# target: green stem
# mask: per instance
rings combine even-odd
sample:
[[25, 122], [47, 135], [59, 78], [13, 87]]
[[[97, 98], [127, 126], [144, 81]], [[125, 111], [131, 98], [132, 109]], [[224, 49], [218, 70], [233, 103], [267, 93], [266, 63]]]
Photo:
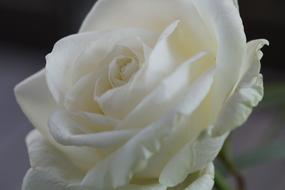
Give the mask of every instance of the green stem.
[[231, 188], [228, 183], [224, 176], [217, 170], [215, 172], [215, 187], [219, 190], [231, 190]]
[[225, 167], [229, 172], [235, 179], [237, 187], [238, 190], [246, 190], [246, 185], [243, 177], [241, 173], [236, 166], [234, 162], [231, 158], [229, 153], [231, 149], [230, 150], [230, 146], [229, 137], [228, 139], [225, 143], [223, 148], [219, 156], [219, 157], [224, 165]]

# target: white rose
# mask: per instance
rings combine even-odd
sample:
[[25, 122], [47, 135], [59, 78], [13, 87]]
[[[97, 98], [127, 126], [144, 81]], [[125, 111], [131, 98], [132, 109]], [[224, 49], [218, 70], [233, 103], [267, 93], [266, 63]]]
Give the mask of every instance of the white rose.
[[85, 20], [79, 33], [65, 38], [57, 42], [53, 50], [47, 57], [46, 68], [22, 82], [15, 89], [16, 97], [23, 110], [36, 129], [29, 134], [27, 138], [31, 167], [24, 178], [23, 190], [182, 190], [210, 190], [213, 185], [213, 169], [212, 162], [220, 150], [229, 131], [242, 124], [248, 117], [252, 109], [262, 99], [263, 93], [262, 76], [260, 72], [261, 47], [269, 42], [265, 40], [258, 40], [247, 43], [236, 0], [99, 0]]

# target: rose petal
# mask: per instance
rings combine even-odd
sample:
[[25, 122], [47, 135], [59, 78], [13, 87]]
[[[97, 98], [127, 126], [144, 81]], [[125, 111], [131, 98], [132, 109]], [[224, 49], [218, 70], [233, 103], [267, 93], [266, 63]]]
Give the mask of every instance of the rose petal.
[[242, 22], [238, 10], [235, 6], [232, 0], [194, 0], [193, 2], [200, 13], [205, 22], [209, 27], [208, 29], [214, 33], [216, 38], [217, 53], [216, 62], [217, 66], [217, 70], [214, 84], [213, 89], [213, 104], [212, 109], [213, 117], [214, 119], [221, 108], [223, 102], [231, 91], [238, 80], [245, 57], [246, 53], [246, 39]]
[[45, 79], [45, 70], [43, 70], [25, 80], [19, 84], [15, 88], [15, 92], [16, 98], [23, 111], [32, 123], [34, 127], [38, 129], [47, 141], [48, 141], [71, 158], [74, 163], [78, 164], [78, 166], [85, 169], [89, 168], [93, 165], [96, 160], [97, 155], [93, 150], [83, 147], [64, 147], [55, 142], [49, 133], [48, 128], [48, 122], [49, 118], [56, 109], [57, 107], [54, 101], [52, 96], [49, 91]]
[[183, 182], [178, 185], [177, 186], [168, 188], [167, 190], [212, 190], [212, 188], [214, 184], [214, 167], [213, 163], [209, 163], [205, 168], [188, 176]]
[[178, 1], [166, 0], [156, 0], [155, 2], [152, 0], [99, 0], [94, 6], [84, 21], [81, 28], [80, 32], [92, 31], [110, 29], [129, 27], [145, 28], [145, 29], [159, 33], [162, 33], [169, 24], [179, 20], [180, 24], [179, 34], [171, 41], [174, 43], [173, 50], [177, 56], [178, 55], [184, 58], [179, 63], [187, 60], [192, 56], [202, 51], [206, 51], [214, 55], [216, 54], [216, 41], [215, 36], [203, 20], [198, 9], [194, 5], [193, 1], [177, 0]]
[[159, 184], [153, 184], [149, 185], [145, 184], [146, 185], [140, 185], [131, 184], [127, 185], [123, 187], [116, 188], [116, 190], [167, 190], [167, 187], [163, 185]]
[[239, 9], [239, 5], [238, 0], [233, 0], [234, 5], [238, 8], [236, 9]]
[[[57, 102], [57, 103], [61, 103], [66, 93], [80, 77], [96, 70], [98, 72], [100, 71], [98, 67], [102, 66], [101, 62], [104, 60], [116, 44], [120, 42], [124, 45], [129, 46], [133, 49], [134, 43], [139, 45], [142, 40], [148, 45], [153, 43], [156, 36], [154, 33], [145, 30], [125, 28], [120, 30], [112, 31], [90, 32], [77, 34], [66, 37], [57, 42], [54, 47], [52, 52], [46, 57], [47, 62], [46, 66], [47, 74], [47, 82], [52, 94]], [[138, 40], [138, 37], [142, 39]]]
[[174, 34], [176, 29], [178, 25], [177, 21], [168, 26], [165, 30], [161, 35], [160, 39], [157, 43], [155, 47], [150, 55], [148, 62], [143, 65], [143, 66], [134, 77], [133, 81], [122, 86], [117, 88], [112, 89], [107, 92], [101, 96], [96, 98], [103, 112], [108, 115], [115, 118], [120, 119], [124, 117], [139, 103], [141, 99], [145, 96], [154, 88], [155, 88], [164, 77], [170, 74], [177, 65], [177, 61], [171, 51], [169, 45], [170, 39]]
[[63, 100], [65, 94], [71, 86], [72, 82], [73, 66], [78, 58], [84, 51], [86, 47], [91, 42], [95, 41], [104, 34], [101, 32], [94, 32], [92, 33], [88, 33], [72, 35], [64, 38], [58, 41], [55, 45], [51, 53], [46, 56], [47, 82], [53, 96], [58, 103]]
[[154, 155], [160, 153], [161, 148], [167, 140], [171, 139], [173, 135], [181, 126], [184, 121], [190, 116], [193, 111], [197, 109], [208, 93], [213, 80], [213, 72], [208, 72], [189, 89], [189, 92], [180, 104], [161, 118], [161, 119], [145, 128], [119, 149], [104, 160], [100, 162], [92, 169], [88, 173], [85, 177], [82, 183], [84, 185], [100, 189], [109, 189], [119, 187], [126, 185], [133, 176], [148, 166], [149, 159]]
[[49, 189], [58, 190], [83, 190], [84, 188], [78, 186], [81, 179], [82, 179], [83, 173], [82, 171], [72, 164], [68, 157], [54, 147], [48, 142], [44, 139], [38, 131], [34, 130], [27, 137], [26, 141], [28, 148], [30, 158], [31, 168], [27, 173], [24, 179], [22, 187], [23, 190], [51, 190]]
[[208, 175], [204, 175], [200, 177], [185, 189], [186, 190], [212, 190], [213, 186], [214, 186], [214, 182], [213, 177], [212, 177]]
[[227, 136], [227, 134], [215, 138], [211, 136], [212, 130], [208, 130], [203, 133], [195, 140], [185, 144], [183, 148], [167, 163], [162, 172], [159, 179], [160, 183], [172, 187], [184, 181], [188, 175], [204, 168], [207, 164], [212, 162], [219, 152], [223, 145], [224, 140]]
[[96, 76], [92, 73], [81, 77], [67, 92], [64, 98], [64, 105], [66, 109], [72, 112], [80, 112], [84, 111], [85, 112], [89, 112], [100, 113], [101, 111], [99, 105], [93, 100], [94, 84], [95, 79], [96, 81]]
[[91, 124], [94, 128], [94, 130], [98, 130], [99, 127], [99, 131], [102, 130], [100, 131], [105, 130], [103, 131], [108, 130], [115, 129], [119, 122], [119, 120], [117, 120], [108, 116], [94, 113], [86, 112], [79, 112], [78, 115], [84, 119], [86, 121], [90, 122]]
[[[159, 177], [162, 170], [167, 163], [177, 152], [184, 145], [193, 139], [197, 138], [200, 132], [207, 128], [209, 124], [207, 119], [209, 107], [208, 101], [211, 93], [210, 89], [213, 81], [214, 69], [210, 68], [208, 72], [205, 73], [201, 76], [195, 81], [187, 88], [188, 90], [184, 97], [180, 101], [173, 109], [185, 116], [185, 120], [184, 127], [180, 130], [173, 134], [164, 144], [161, 148], [159, 154], [155, 154], [149, 161], [149, 165], [143, 170], [137, 174], [141, 177]], [[193, 106], [194, 107], [198, 105], [197, 109], [193, 110]], [[202, 122], [200, 118], [203, 118], [203, 122]], [[204, 108], [206, 104], [206, 109]]]
[[247, 54], [240, 81], [238, 82], [237, 86], [224, 104], [223, 108], [219, 114], [219, 116], [215, 124], [215, 135], [219, 135], [231, 130], [243, 124], [249, 116], [252, 111], [252, 108], [256, 106], [261, 100], [263, 96], [263, 79], [260, 73], [260, 60], [262, 56], [261, 48], [266, 44], [268, 45], [268, 41], [264, 40], [256, 40], [248, 43], [247, 50]]
[[180, 65], [168, 76], [148, 95], [134, 108], [120, 124], [119, 127], [126, 128], [137, 128], [144, 127], [150, 123], [148, 122], [153, 122], [159, 118], [172, 108], [176, 106], [179, 101], [184, 97], [186, 92], [188, 92], [192, 82], [197, 78], [191, 73], [195, 73], [195, 68], [192, 66], [195, 64], [205, 64], [202, 62], [207, 55], [203, 52], [195, 56], [189, 60], [184, 63]]
[[[113, 28], [136, 27], [141, 28], [145, 28], [149, 29], [153, 31], [161, 32], [167, 25], [175, 20], [180, 19], [180, 17], [187, 19], [190, 23], [190, 19], [195, 23], [195, 19], [198, 19], [197, 12], [193, 6], [191, 1], [185, 1], [157, 0], [154, 2], [151, 0], [143, 0], [145, 1], [137, 0], [99, 0], [92, 9], [84, 21], [81, 27], [80, 32], [109, 29]], [[145, 22], [150, 21], [152, 22]]]
[[52, 116], [49, 121], [49, 128], [51, 134], [57, 142], [63, 145], [72, 146], [85, 146], [97, 148], [109, 148], [112, 146], [117, 146], [123, 143], [136, 134], [136, 130], [123, 130], [111, 131], [101, 132], [95, 133], [86, 129], [86, 127], [81, 125], [73, 120], [72, 117], [63, 111], [56, 111]]
[[50, 93], [45, 80], [45, 70], [43, 70], [33, 75], [17, 85], [15, 88], [15, 94], [17, 101], [26, 115], [34, 126], [44, 135], [47, 137], [48, 131], [47, 123], [49, 117], [56, 108], [56, 104], [53, 99]]

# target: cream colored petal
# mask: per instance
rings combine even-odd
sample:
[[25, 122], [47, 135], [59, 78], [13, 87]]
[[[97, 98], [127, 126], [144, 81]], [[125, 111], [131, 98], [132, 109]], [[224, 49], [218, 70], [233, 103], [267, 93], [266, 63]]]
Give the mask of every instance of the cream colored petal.
[[162, 172], [159, 179], [160, 183], [169, 186], [173, 187], [182, 182], [186, 179], [189, 174], [196, 172], [202, 169], [214, 160], [217, 155], [222, 147], [227, 134], [217, 137], [212, 137], [211, 130], [208, 130], [203, 133], [196, 139], [188, 143], [167, 163]]
[[[229, 94], [238, 80], [241, 72], [242, 65], [245, 59], [246, 53], [246, 39], [245, 35], [242, 21], [240, 17], [238, 9], [234, 5], [233, 1], [229, 0], [193, 0], [193, 2], [199, 11], [202, 17], [209, 28], [215, 35], [216, 39], [216, 43], [217, 53], [216, 62], [217, 68], [215, 80], [213, 88], [213, 100], [212, 113], [218, 113], [222, 106], [223, 102]], [[212, 114], [213, 118], [215, 118], [217, 114]]]
[[69, 185], [70, 182], [63, 182], [63, 180], [62, 179], [58, 179], [53, 172], [49, 172], [48, 169], [42, 170], [44, 169], [29, 169], [26, 174], [22, 185], [22, 190], [70, 190], [88, 190], [87, 188], [83, 188], [79, 186], [75, 185]]
[[99, 105], [93, 100], [94, 86], [94, 82], [96, 78], [93, 73], [92, 73], [81, 77], [66, 93], [65, 97], [64, 98], [64, 107], [68, 110], [72, 112], [89, 112], [100, 113], [101, 111]]
[[200, 171], [199, 173], [199, 177], [188, 186], [185, 190], [212, 190], [212, 189], [214, 185], [214, 168], [213, 163], [210, 163], [208, 167], [207, 168]]
[[48, 85], [51, 92], [57, 103], [60, 103], [63, 99], [66, 93], [72, 85], [72, 76], [74, 71], [73, 68], [76, 63], [81, 55], [85, 51], [87, 46], [92, 42], [96, 41], [99, 37], [103, 35], [102, 33], [98, 32], [94, 32], [92, 33], [76, 34], [64, 38], [60, 40], [55, 44], [53, 49], [51, 53], [46, 56], [46, 76]]
[[81, 28], [80, 32], [119, 28], [132, 27], [142, 28], [159, 33], [163, 32], [167, 26], [177, 20], [180, 20], [181, 29], [178, 36], [173, 40], [176, 45], [174, 49], [180, 52], [180, 56], [184, 56], [184, 59], [179, 62], [185, 61], [194, 55], [202, 51], [207, 51], [214, 54], [216, 53], [215, 36], [200, 16], [200, 12], [194, 5], [193, 1], [189, 0], [143, 0], [99, 0], [93, 7], [84, 21]]
[[203, 64], [202, 60], [208, 55], [204, 52], [195, 56], [189, 60], [184, 63], [180, 65], [168, 76], [149, 94], [130, 112], [124, 120], [120, 123], [119, 128], [139, 128], [144, 127], [150, 123], [158, 119], [167, 112], [178, 104], [188, 91], [191, 84], [195, 79], [192, 73], [195, 72], [193, 65], [196, 64]]
[[86, 121], [90, 122], [93, 127], [94, 125], [94, 129], [96, 129], [98, 128], [102, 130], [115, 129], [118, 124], [120, 121], [105, 115], [98, 114], [94, 113], [86, 112], [81, 112], [77, 114], [84, 119]]
[[137, 135], [133, 138], [128, 141], [125, 145], [112, 154], [107, 158], [101, 162], [97, 163], [95, 167], [88, 172], [83, 181], [82, 184], [95, 189], [109, 189], [121, 187], [127, 185], [135, 173], [145, 167], [147, 163], [149, 158], [154, 154], [159, 152], [160, 147], [164, 140], [169, 137], [174, 129], [170, 129], [177, 126], [172, 123], [179, 117], [175, 114], [169, 114], [168, 117], [165, 117], [160, 121], [155, 124], [144, 129]]
[[[197, 13], [192, 4], [191, 1], [177, 0], [178, 1], [166, 0], [155, 0], [157, 1], [147, 0], [142, 1], [140, 0], [99, 0], [93, 7], [84, 21], [81, 27], [80, 32], [99, 30], [105, 29], [127, 27], [132, 27], [145, 28], [149, 29], [153, 31], [161, 32], [167, 25], [175, 20], [185, 17], [187, 21], [198, 19], [197, 17]], [[186, 18], [189, 16], [191, 18]]]
[[[160, 150], [159, 154], [155, 154], [149, 161], [149, 164], [143, 170], [138, 173], [138, 176], [143, 177], [154, 177], [159, 178], [161, 172], [169, 160], [187, 143], [193, 139], [197, 138], [201, 131], [202, 131], [208, 127], [203, 121], [202, 123], [200, 117], [207, 121], [203, 114], [201, 114], [201, 110], [203, 110], [203, 105], [207, 100], [210, 93], [210, 89], [212, 85], [213, 80], [214, 70], [209, 68], [209, 71], [205, 73], [201, 76], [195, 81], [187, 89], [187, 93], [173, 109], [184, 116], [185, 120], [183, 124], [181, 129], [174, 133], [163, 145]], [[199, 122], [197, 124], [193, 119], [197, 117], [199, 118]], [[197, 109], [193, 110], [197, 105]]]
[[121, 30], [110, 31], [90, 32], [77, 34], [66, 37], [58, 41], [55, 45], [51, 53], [47, 55], [46, 60], [47, 82], [53, 96], [58, 103], [62, 102], [67, 91], [83, 76], [93, 72], [100, 72], [102, 66], [109, 63], [105, 63], [112, 60], [110, 56], [111, 51], [116, 44], [130, 46], [131, 50], [134, 46], [139, 47], [142, 40], [149, 45], [153, 45], [156, 34], [145, 30], [129, 28], [121, 29]]
[[146, 70], [144, 78], [145, 83], [153, 83], [153, 81], [156, 81], [168, 75], [176, 67], [178, 63], [180, 63], [177, 59], [177, 55], [172, 51], [171, 44], [171, 40], [174, 36], [178, 35], [176, 33], [179, 23], [179, 21], [175, 21], [169, 25], [162, 33], [160, 36], [158, 41], [149, 57], [149, 62], [146, 67]]
[[180, 102], [178, 106], [164, 115], [161, 119], [141, 130], [137, 135], [132, 138], [123, 146], [104, 160], [100, 162], [92, 169], [88, 173], [85, 177], [82, 184], [95, 188], [102, 189], [110, 189], [126, 185], [131, 179], [136, 174], [148, 167], [149, 161], [154, 155], [159, 154], [162, 147], [166, 142], [170, 140], [175, 133], [182, 127], [185, 126], [185, 121], [198, 107], [208, 93], [213, 80], [213, 72], [208, 72], [191, 88], [183, 101]]
[[212, 190], [213, 186], [214, 186], [214, 182], [213, 178], [208, 175], [205, 175], [200, 177], [195, 181], [190, 185], [190, 186], [185, 189], [186, 190]]
[[50, 132], [54, 139], [59, 143], [63, 145], [70, 146], [84, 146], [98, 148], [108, 148], [120, 145], [136, 134], [137, 130], [124, 130], [100, 132], [96, 133], [88, 130], [85, 130], [85, 126], [81, 125], [77, 122], [73, 120], [72, 116], [67, 113], [63, 111], [56, 111], [52, 116], [49, 121], [49, 126]]
[[23, 181], [22, 190], [81, 190], [86, 189], [79, 186], [79, 183], [83, 176], [83, 172], [71, 163], [68, 157], [59, 151], [43, 138], [37, 130], [33, 130], [27, 137], [26, 141], [28, 148], [31, 166], [31, 169], [27, 173]]
[[61, 146], [55, 142], [49, 133], [48, 126], [48, 122], [49, 118], [52, 114], [57, 108], [56, 104], [53, 98], [48, 89], [45, 79], [45, 70], [43, 70], [25, 80], [19, 84], [15, 88], [15, 92], [16, 98], [23, 111], [36, 129], [38, 129], [44, 137], [44, 138], [55, 146], [61, 151], [68, 155], [72, 158], [73, 162], [78, 164], [81, 168], [87, 168], [94, 164], [94, 159], [91, 157], [96, 158], [96, 154], [92, 151], [86, 148], [66, 147]]
[[147, 62], [142, 67], [134, 77], [134, 79], [125, 85], [108, 91], [100, 97], [96, 97], [96, 101], [98, 102], [101, 107], [102, 111], [106, 114], [117, 119], [121, 119], [127, 115], [140, 101], [143, 98], [153, 89], [160, 83], [163, 78], [170, 74], [177, 65], [177, 61], [176, 61], [168, 44], [170, 43], [170, 39], [174, 34], [178, 24], [177, 20], [175, 22], [168, 26], [165, 30], [161, 35], [159, 40], [151, 53], [149, 58], [146, 58]]
[[154, 184], [150, 185], [144, 184], [146, 185], [140, 185], [130, 184], [123, 187], [117, 188], [114, 190], [167, 190], [167, 187], [163, 185], [159, 184]]
[[168, 188], [167, 190], [211, 190], [214, 184], [214, 167], [213, 163], [209, 163], [205, 168], [198, 171], [194, 173], [189, 175], [183, 182], [178, 185], [177, 186]]
[[268, 41], [264, 40], [256, 40], [248, 43], [247, 50], [247, 54], [243, 68], [243, 72], [241, 75], [240, 80], [235, 88], [224, 104], [223, 107], [215, 124], [215, 130], [214, 128], [215, 135], [219, 135], [231, 130], [243, 124], [247, 119], [252, 111], [253, 107], [257, 106], [263, 97], [263, 79], [260, 73], [260, 60], [262, 56], [261, 48], [266, 44], [268, 45]]
[[47, 137], [48, 132], [47, 123], [49, 117], [56, 108], [56, 104], [51, 94], [50, 93], [45, 80], [45, 70], [41, 70], [41, 71], [33, 75], [17, 85], [15, 88], [15, 94], [17, 101], [21, 107], [22, 110], [26, 115], [33, 125], [35, 127], [44, 135]]
[[239, 9], [239, 5], [238, 0], [233, 0], [234, 5]]

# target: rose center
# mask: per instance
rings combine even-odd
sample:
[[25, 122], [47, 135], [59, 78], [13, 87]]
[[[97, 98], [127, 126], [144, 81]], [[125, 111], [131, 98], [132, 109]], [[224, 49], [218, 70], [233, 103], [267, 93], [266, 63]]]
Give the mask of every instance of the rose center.
[[113, 60], [109, 66], [109, 72], [108, 76], [109, 80], [110, 83], [113, 88], [116, 87], [126, 84], [133, 76], [139, 68], [139, 64], [137, 59], [133, 57], [129, 56], [119, 56], [114, 59]]

